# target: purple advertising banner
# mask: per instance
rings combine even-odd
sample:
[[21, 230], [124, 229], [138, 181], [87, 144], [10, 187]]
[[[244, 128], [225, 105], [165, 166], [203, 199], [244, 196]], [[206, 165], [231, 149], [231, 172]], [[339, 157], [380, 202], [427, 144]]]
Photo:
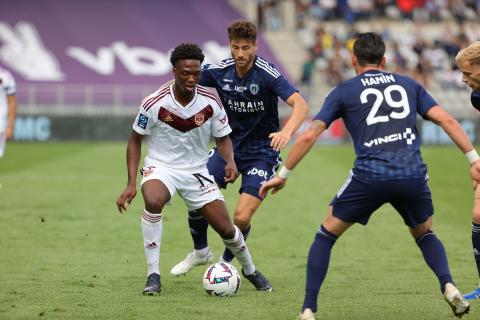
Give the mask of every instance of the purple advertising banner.
[[[243, 18], [224, 0], [16, 0], [0, 2], [0, 64], [11, 71], [19, 83], [111, 84], [161, 84], [172, 77], [169, 56], [171, 50], [180, 43], [189, 42], [197, 43], [203, 50], [206, 56], [206, 63], [218, 62], [222, 59], [230, 57], [228, 46], [227, 27], [230, 21]], [[260, 36], [258, 54], [278, 65], [270, 50]]]

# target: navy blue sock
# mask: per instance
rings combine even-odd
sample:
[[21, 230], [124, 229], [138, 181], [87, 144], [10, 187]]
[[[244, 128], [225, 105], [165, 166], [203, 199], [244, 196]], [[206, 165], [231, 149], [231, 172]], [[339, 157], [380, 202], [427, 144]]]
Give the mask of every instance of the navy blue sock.
[[190, 228], [190, 232], [194, 243], [194, 249], [199, 250], [204, 248], [208, 246], [207, 233], [208, 225], [209, 225], [205, 218], [197, 211], [193, 210], [188, 212], [188, 223]]
[[329, 264], [331, 250], [337, 239], [337, 237], [325, 229], [323, 225], [321, 225], [310, 248], [308, 256], [307, 264], [306, 287], [304, 303], [302, 309], [302, 313], [306, 308], [310, 308], [313, 312], [317, 312], [317, 301], [320, 288], [326, 276]]
[[474, 256], [477, 267], [477, 270], [480, 278], [480, 224], [476, 224], [472, 222], [472, 243]]
[[416, 239], [416, 242], [422, 252], [425, 260], [428, 265], [433, 271], [437, 277], [440, 283], [440, 287], [442, 294], [444, 291], [446, 283], [450, 283], [454, 284], [449, 268], [446, 253], [444, 247], [442, 243], [431, 230], [420, 236], [420, 237]]
[[[234, 254], [227, 248], [225, 248], [223, 255], [223, 260], [229, 262], [233, 260], [234, 256]], [[245, 241], [246, 241], [250, 233], [251, 227], [251, 225], [249, 225], [246, 230], [241, 230], [242, 233]]]

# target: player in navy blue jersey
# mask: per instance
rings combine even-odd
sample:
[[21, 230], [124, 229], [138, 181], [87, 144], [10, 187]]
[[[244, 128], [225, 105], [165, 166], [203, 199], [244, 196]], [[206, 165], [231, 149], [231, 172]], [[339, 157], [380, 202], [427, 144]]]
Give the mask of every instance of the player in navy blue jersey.
[[[232, 131], [229, 136], [233, 144], [235, 161], [242, 178], [239, 198], [234, 215], [234, 221], [247, 239], [251, 228], [251, 219], [264, 198], [259, 196], [260, 185], [272, 178], [280, 163], [279, 152], [286, 146], [292, 135], [302, 123], [308, 113], [308, 106], [296, 88], [292, 86], [276, 68], [262, 57], [256, 55], [257, 45], [256, 39], [257, 31], [255, 25], [247, 21], [233, 21], [228, 28], [229, 42], [232, 58], [223, 60], [220, 64], [203, 65], [199, 84], [216, 89], [225, 108]], [[190, 211], [188, 220], [194, 244], [194, 250], [181, 262], [172, 268], [171, 273], [175, 275], [185, 274], [194, 266], [207, 263], [213, 258], [207, 242], [207, 222], [196, 211]], [[226, 188], [224, 162], [215, 149], [211, 151], [208, 165], [209, 172], [214, 176], [217, 183], [222, 188]], [[292, 109], [291, 116], [280, 131], [278, 111], [278, 97], [285, 101]], [[234, 255], [226, 249], [220, 260], [231, 261]], [[260, 290], [272, 290], [270, 285], [268, 288], [256, 288]]]
[[[480, 41], [478, 41], [465, 48], [458, 53], [456, 57], [456, 61], [463, 74], [463, 81], [473, 89], [471, 96], [471, 102], [473, 107], [480, 111]], [[480, 188], [476, 188], [474, 198], [474, 207], [472, 213], [472, 241], [473, 251], [478, 273], [480, 278]], [[464, 296], [468, 300], [480, 298], [480, 282], [479, 287]]]
[[327, 273], [331, 250], [337, 239], [354, 223], [367, 224], [372, 213], [385, 203], [390, 203], [403, 218], [429, 266], [438, 278], [441, 291], [456, 316], [461, 316], [469, 311], [470, 306], [455, 286], [450, 272], [444, 247], [432, 230], [433, 207], [428, 183], [427, 169], [420, 152], [420, 142], [416, 126], [417, 114], [434, 122], [442, 128], [471, 161], [471, 178], [478, 184], [479, 176], [480, 161], [471, 157], [475, 150], [459, 123], [440, 107], [421, 85], [408, 77], [383, 71], [385, 63], [385, 44], [379, 35], [372, 33], [359, 34], [354, 45], [352, 60], [357, 76], [340, 84], [328, 94], [322, 107], [312, 123], [311, 127], [298, 138], [278, 175], [263, 185], [260, 191], [262, 197], [271, 189], [276, 192], [285, 186], [288, 175], [309, 151], [319, 136], [335, 119], [342, 118], [353, 139], [356, 156], [354, 167], [332, 201], [322, 224], [319, 228], [308, 255], [306, 289], [304, 302], [299, 319], [314, 319], [317, 308], [317, 300], [320, 287]]

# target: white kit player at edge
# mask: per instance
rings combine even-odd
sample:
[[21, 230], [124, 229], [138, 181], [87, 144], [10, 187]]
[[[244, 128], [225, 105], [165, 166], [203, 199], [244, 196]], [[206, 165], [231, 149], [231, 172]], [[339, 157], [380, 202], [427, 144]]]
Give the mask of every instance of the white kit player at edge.
[[0, 159], [4, 154], [6, 145], [6, 141], [13, 137], [13, 132], [15, 115], [16, 111], [16, 86], [15, 81], [11, 74], [6, 70], [0, 67]]

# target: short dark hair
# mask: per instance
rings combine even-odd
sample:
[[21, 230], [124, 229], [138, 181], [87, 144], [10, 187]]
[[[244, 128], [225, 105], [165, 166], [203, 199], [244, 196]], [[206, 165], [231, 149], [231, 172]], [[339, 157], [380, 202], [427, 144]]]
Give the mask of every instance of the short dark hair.
[[183, 43], [174, 48], [174, 49], [171, 54], [170, 59], [171, 64], [175, 67], [175, 64], [180, 60], [190, 59], [199, 60], [201, 65], [205, 57], [202, 51], [198, 46], [198, 45], [191, 43]]
[[238, 21], [233, 21], [229, 24], [228, 29], [228, 35], [230, 40], [235, 39], [244, 39], [252, 42], [256, 42], [257, 30], [256, 26], [252, 23], [246, 20], [236, 20]]
[[385, 53], [385, 44], [381, 36], [375, 33], [368, 32], [366, 33], [362, 33], [358, 35], [354, 44], [353, 48], [353, 52], [357, 59], [357, 61], [360, 66], [364, 66], [368, 64], [372, 64], [379, 65]]

